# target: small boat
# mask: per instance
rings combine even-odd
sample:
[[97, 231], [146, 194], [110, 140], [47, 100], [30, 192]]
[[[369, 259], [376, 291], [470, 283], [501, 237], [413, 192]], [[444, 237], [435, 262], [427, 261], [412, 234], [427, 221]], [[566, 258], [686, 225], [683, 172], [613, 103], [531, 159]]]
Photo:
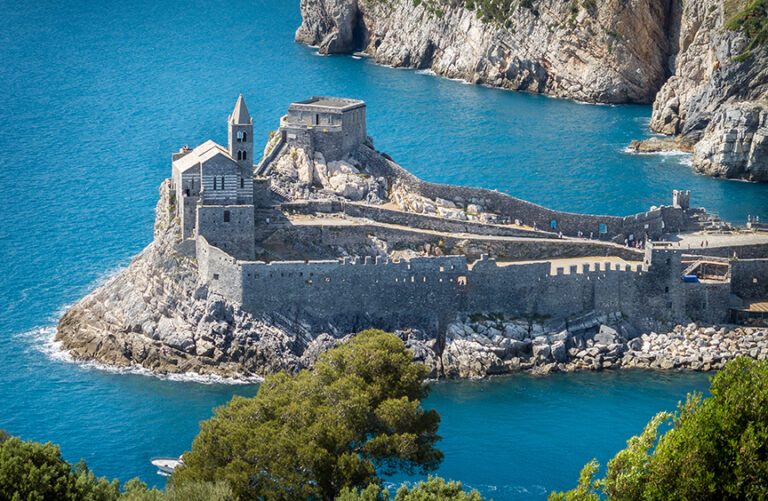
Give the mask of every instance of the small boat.
[[158, 475], [169, 476], [172, 474], [176, 467], [183, 463], [182, 455], [177, 458], [155, 458], [151, 459], [151, 463], [158, 469]]

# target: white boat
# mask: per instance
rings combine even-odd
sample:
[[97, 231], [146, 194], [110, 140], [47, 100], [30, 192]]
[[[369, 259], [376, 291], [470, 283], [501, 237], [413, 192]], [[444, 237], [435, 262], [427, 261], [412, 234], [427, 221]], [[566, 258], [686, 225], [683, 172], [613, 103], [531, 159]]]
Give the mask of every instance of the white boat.
[[177, 458], [155, 458], [151, 459], [151, 463], [158, 469], [158, 475], [169, 476], [172, 474], [176, 467], [183, 463], [182, 455]]

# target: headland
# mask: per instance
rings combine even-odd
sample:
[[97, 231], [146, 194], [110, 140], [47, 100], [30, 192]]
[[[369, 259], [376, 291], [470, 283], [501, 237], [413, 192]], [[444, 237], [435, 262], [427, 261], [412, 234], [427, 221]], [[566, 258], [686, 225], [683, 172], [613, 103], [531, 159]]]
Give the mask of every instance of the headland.
[[756, 228], [734, 228], [702, 208], [690, 207], [690, 192], [674, 190], [671, 203], [625, 217], [564, 213], [485, 189], [434, 184], [417, 179], [376, 148], [366, 129], [364, 101], [319, 96], [290, 105], [255, 166], [253, 122], [241, 95], [228, 121], [228, 146], [208, 142], [172, 154], [172, 177], [161, 185], [153, 242], [123, 271], [73, 306], [60, 320], [57, 338], [74, 357], [121, 366], [140, 365], [153, 371], [248, 376], [312, 366], [318, 355], [353, 333], [371, 327], [397, 332], [418, 359], [431, 366], [433, 377], [475, 377], [525, 370], [542, 372], [627, 367], [715, 369], [739, 353], [759, 358], [768, 357], [768, 331], [762, 306], [768, 297], [768, 235]]

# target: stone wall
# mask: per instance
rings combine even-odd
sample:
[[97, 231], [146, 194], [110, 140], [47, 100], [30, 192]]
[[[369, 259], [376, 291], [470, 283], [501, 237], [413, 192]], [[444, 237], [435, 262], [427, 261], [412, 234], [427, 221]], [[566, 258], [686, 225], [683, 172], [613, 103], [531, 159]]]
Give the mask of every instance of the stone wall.
[[[374, 170], [378, 176], [395, 178], [406, 186], [408, 190], [431, 199], [439, 198], [462, 203], [473, 200], [486, 210], [531, 226], [535, 223], [538, 228], [555, 231], [562, 231], [564, 235], [575, 236], [581, 230], [586, 236], [592, 232], [595, 238], [620, 241], [632, 234], [635, 238], [642, 239], [646, 234], [654, 240], [664, 233], [666, 228], [676, 231], [682, 218], [682, 209], [670, 207], [665, 210], [656, 210], [625, 217], [577, 214], [558, 211], [550, 209], [491, 190], [426, 182], [409, 173], [392, 161], [385, 159], [377, 152], [365, 146], [359, 150], [369, 168]], [[550, 225], [555, 220], [555, 229]]]
[[743, 299], [768, 299], [768, 259], [740, 259], [731, 262], [731, 280], [733, 292]]
[[212, 245], [217, 247], [229, 254], [240, 259], [253, 259], [255, 252], [254, 236], [255, 230], [254, 209], [253, 205], [200, 205], [197, 209], [197, 224], [198, 238], [203, 237]]
[[[622, 266], [608, 262], [573, 266], [550, 273], [550, 262], [498, 264], [495, 260], [484, 258], [471, 264], [462, 256], [412, 258], [408, 261], [390, 261], [382, 257], [320, 261], [286, 261], [269, 263], [248, 261], [236, 261], [200, 238], [197, 252], [201, 273], [213, 289], [251, 313], [315, 318], [322, 324], [352, 330], [370, 327], [390, 329], [417, 326], [428, 329], [443, 328], [457, 313], [496, 312], [512, 315], [547, 315], [564, 317], [586, 311], [621, 312], [629, 318], [685, 319], [687, 313], [695, 320], [719, 321], [726, 317], [727, 308], [718, 309], [728, 285], [684, 284], [680, 278], [680, 252], [668, 250], [653, 251], [651, 265]], [[687, 307], [689, 296], [694, 304], [704, 297], [713, 305], [704, 310]]]
[[442, 217], [390, 209], [368, 204], [330, 200], [308, 200], [304, 201], [288, 202], [281, 204], [282, 209], [304, 214], [323, 213], [330, 214], [341, 213], [352, 217], [367, 218], [378, 222], [436, 231], [482, 235], [512, 236], [536, 238], [554, 238], [556, 234], [545, 232], [528, 230], [516, 227], [494, 224], [489, 224], [472, 221], [461, 221], [449, 219]]

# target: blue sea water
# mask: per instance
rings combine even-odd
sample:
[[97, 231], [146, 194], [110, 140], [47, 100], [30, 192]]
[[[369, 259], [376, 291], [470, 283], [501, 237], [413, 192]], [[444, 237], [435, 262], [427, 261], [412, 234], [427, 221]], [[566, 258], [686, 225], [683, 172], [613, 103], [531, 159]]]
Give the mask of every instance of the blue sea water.
[[[0, 1], [0, 183], [4, 188], [0, 216], [0, 427], [24, 438], [59, 443], [66, 459], [85, 459], [98, 474], [125, 480], [137, 476], [152, 484], [162, 483], [147, 460], [154, 455], [176, 455], [188, 448], [201, 420], [235, 394], [254, 395], [257, 387], [164, 380], [144, 375], [113, 373], [68, 362], [51, 343], [56, 321], [64, 309], [123, 267], [150, 241], [157, 187], [170, 171], [170, 154], [184, 144], [226, 140], [225, 120], [239, 92], [245, 95], [258, 135], [265, 140], [289, 102], [321, 93], [365, 99], [368, 104], [368, 126], [378, 148], [426, 180], [493, 188], [561, 210], [627, 215], [670, 200], [672, 189], [692, 189], [692, 200], [735, 222], [768, 209], [768, 186], [712, 179], [693, 174], [684, 156], [634, 156], [623, 152], [630, 140], [648, 137], [649, 106], [597, 106], [467, 85], [414, 71], [383, 68], [364, 58], [318, 56], [313, 49], [293, 43], [293, 32], [299, 24], [298, 0], [191, 0], [185, 1], [41, 0], [34, 2]], [[439, 474], [463, 480], [498, 500], [540, 498], [546, 491], [572, 486], [582, 465], [591, 458], [608, 459], [657, 411], [671, 408], [688, 391], [706, 388], [706, 375], [634, 373], [584, 374], [537, 378], [519, 376], [483, 382], [439, 383], [427, 403], [442, 412], [445, 460]]]

